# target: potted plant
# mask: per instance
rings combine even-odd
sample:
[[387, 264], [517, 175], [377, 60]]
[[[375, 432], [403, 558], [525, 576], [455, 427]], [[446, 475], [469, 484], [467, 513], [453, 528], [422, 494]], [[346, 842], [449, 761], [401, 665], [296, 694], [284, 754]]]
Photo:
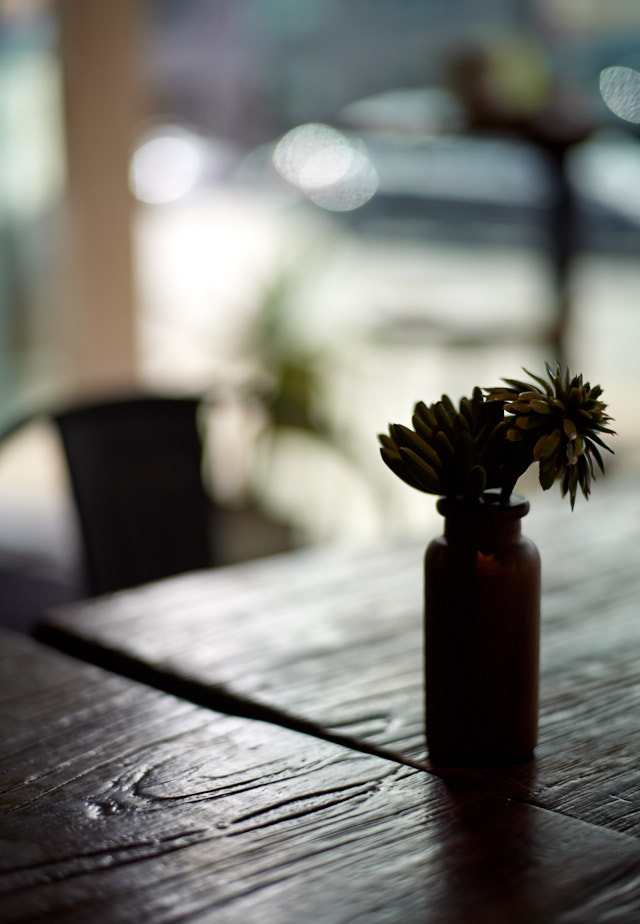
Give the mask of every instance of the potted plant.
[[579, 488], [587, 499], [598, 467], [604, 473], [601, 449], [612, 451], [603, 440], [603, 434], [613, 434], [600, 387], [583, 382], [582, 376], [545, 364], [548, 380], [528, 373], [530, 382], [504, 378], [502, 386], [485, 389], [475, 388], [471, 397], [462, 397], [457, 408], [447, 395], [430, 407], [421, 402], [415, 405], [411, 428], [395, 423], [380, 438], [382, 459], [396, 475], [415, 489], [440, 496], [436, 508], [445, 517], [444, 535], [429, 544], [425, 558], [425, 664], [426, 730], [430, 757], [434, 762], [473, 765], [514, 763], [530, 759], [537, 741], [540, 605], [540, 559], [534, 544], [521, 534], [521, 520], [529, 510], [529, 502], [514, 492], [517, 480], [533, 464], [538, 464], [540, 485], [545, 491], [558, 482], [563, 497], [568, 494], [572, 510]]

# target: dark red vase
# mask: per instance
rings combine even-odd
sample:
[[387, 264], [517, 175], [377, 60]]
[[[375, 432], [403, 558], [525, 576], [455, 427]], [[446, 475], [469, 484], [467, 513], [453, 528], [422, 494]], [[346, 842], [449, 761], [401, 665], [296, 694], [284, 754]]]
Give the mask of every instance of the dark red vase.
[[425, 662], [426, 730], [430, 758], [433, 762], [465, 766], [501, 765], [523, 762], [531, 758], [537, 741], [540, 614], [540, 557], [534, 544], [521, 534], [521, 520], [529, 510], [529, 502], [515, 494], [505, 506], [498, 503], [497, 495], [477, 504], [441, 497], [436, 508], [445, 518], [444, 535], [430, 543], [425, 556]]

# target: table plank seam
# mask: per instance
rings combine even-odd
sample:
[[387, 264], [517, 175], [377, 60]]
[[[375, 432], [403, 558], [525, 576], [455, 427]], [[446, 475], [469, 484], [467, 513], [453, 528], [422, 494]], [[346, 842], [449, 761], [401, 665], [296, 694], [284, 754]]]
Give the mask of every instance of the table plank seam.
[[174, 672], [170, 673], [142, 662], [136, 658], [116, 649], [103, 647], [53, 626], [43, 625], [33, 633], [38, 641], [77, 659], [84, 663], [89, 663], [104, 669], [201, 707], [230, 715], [266, 722], [342, 746], [349, 749], [428, 773], [435, 773], [430, 765], [379, 745], [328, 729], [312, 721], [277, 708], [232, 694], [217, 684], [206, 685]]

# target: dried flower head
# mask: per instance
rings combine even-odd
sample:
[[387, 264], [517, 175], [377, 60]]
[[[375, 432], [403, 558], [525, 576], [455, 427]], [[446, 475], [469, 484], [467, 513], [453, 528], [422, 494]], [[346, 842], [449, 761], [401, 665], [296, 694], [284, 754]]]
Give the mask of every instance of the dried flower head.
[[546, 363], [548, 382], [525, 370], [534, 382], [504, 379], [505, 387], [485, 389], [489, 401], [497, 401], [508, 415], [504, 422], [506, 440], [512, 444], [514, 449], [511, 459], [507, 458], [504, 470], [517, 477], [533, 462], [539, 463], [539, 481], [545, 491], [555, 482], [559, 481], [563, 498], [568, 493], [573, 510], [578, 486], [587, 499], [590, 493], [591, 481], [594, 477], [594, 460], [604, 474], [604, 464], [599, 447], [612, 452], [599, 434], [615, 434], [607, 425], [612, 421], [606, 412], [607, 405], [599, 399], [603, 389], [583, 382], [582, 375], [572, 376], [567, 368], [564, 372], [556, 362], [554, 369]]

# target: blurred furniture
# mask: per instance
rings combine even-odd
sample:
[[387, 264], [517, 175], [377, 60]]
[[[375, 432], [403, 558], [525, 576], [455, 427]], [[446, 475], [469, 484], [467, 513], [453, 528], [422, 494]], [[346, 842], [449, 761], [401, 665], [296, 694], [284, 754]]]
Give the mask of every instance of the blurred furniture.
[[295, 542], [292, 526], [271, 516], [255, 501], [236, 506], [221, 505], [209, 491], [203, 471], [210, 428], [208, 414], [216, 403], [203, 395], [139, 393], [100, 398], [21, 418], [0, 433], [0, 445], [37, 421], [52, 426], [60, 449], [78, 535], [78, 554], [70, 547], [44, 568], [46, 581], [42, 579], [44, 538], [34, 550], [3, 548], [0, 555], [0, 605], [0, 624], [28, 631], [43, 611], [74, 599], [105, 594], [184, 572], [265, 556], [290, 549]]
[[543, 621], [540, 740], [534, 761], [513, 768], [436, 768], [424, 759], [422, 660], [422, 557], [428, 536], [373, 548], [316, 548], [224, 569], [188, 574], [114, 596], [75, 605], [46, 619], [40, 638], [128, 677], [84, 669], [87, 683], [68, 683], [68, 700], [52, 653], [29, 685], [24, 665], [5, 681], [6, 758], [0, 764], [11, 785], [2, 787], [9, 812], [0, 822], [6, 857], [0, 884], [0, 916], [9, 921], [19, 902], [63, 922], [85, 916], [99, 880], [101, 920], [203, 920], [352, 921], [507, 921], [511, 922], [634, 921], [640, 917], [640, 788], [636, 757], [640, 748], [637, 599], [640, 588], [640, 487], [610, 481], [571, 514], [558, 498], [534, 506], [523, 527], [539, 546], [543, 560]]
[[[81, 539], [83, 582], [77, 594], [97, 595], [217, 563], [213, 536], [215, 508], [204, 488], [202, 477], [203, 449], [199, 421], [201, 397], [136, 394], [89, 401], [37, 416], [52, 424], [59, 436]], [[37, 418], [29, 417], [16, 424], [4, 435], [6, 439]]]
[[201, 475], [203, 448], [198, 422], [199, 398], [142, 395], [76, 406], [53, 414], [64, 449], [83, 542], [88, 593], [97, 595], [213, 564], [212, 505], [205, 491]]

